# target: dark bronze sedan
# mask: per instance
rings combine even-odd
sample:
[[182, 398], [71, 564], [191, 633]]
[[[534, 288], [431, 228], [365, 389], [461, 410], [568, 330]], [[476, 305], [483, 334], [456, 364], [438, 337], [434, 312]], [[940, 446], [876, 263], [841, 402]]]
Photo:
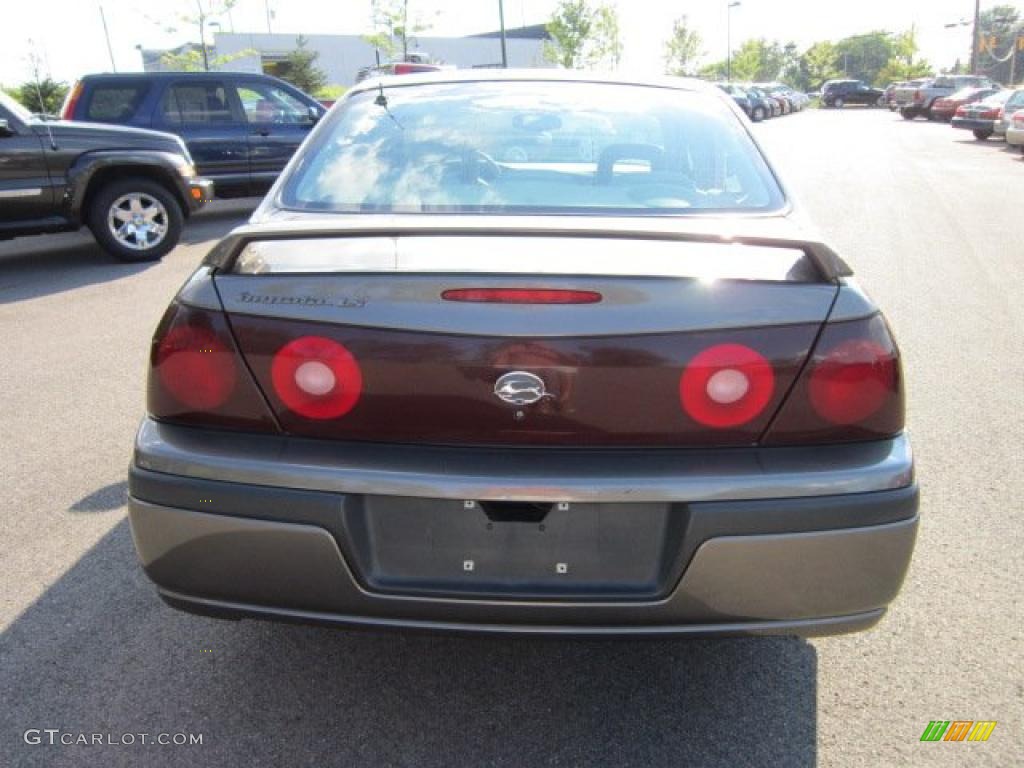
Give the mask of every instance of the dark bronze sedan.
[[[170, 305], [152, 340], [147, 416], [138, 434], [130, 476], [130, 519], [139, 558], [164, 599], [176, 607], [203, 614], [456, 631], [598, 635], [730, 633], [826, 634], [864, 629], [878, 621], [901, 587], [918, 528], [918, 493], [907, 435], [899, 354], [886, 322], [836, 253], [804, 229], [735, 103], [715, 87], [684, 80], [637, 82], [563, 73], [475, 71], [366, 81], [352, 90], [315, 129], [251, 220], [219, 243]], [[510, 124], [549, 148], [533, 157], [502, 158], [489, 125]]]

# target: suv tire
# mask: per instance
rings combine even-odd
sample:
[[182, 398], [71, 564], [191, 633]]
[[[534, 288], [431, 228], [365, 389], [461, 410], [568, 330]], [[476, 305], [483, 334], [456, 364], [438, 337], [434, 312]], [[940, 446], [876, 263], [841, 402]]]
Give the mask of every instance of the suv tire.
[[753, 122], [762, 122], [765, 118], [765, 109], [762, 107], [757, 107], [753, 110], [752, 119]]
[[840, 109], [844, 107], [845, 101], [843, 97], [836, 97], [833, 102], [833, 106]]
[[915, 110], [905, 108], [901, 108], [899, 111], [902, 118], [909, 121], [914, 119], [918, 116]]
[[993, 135], [993, 131], [989, 130], [980, 129], [978, 130], [973, 130], [972, 132], [975, 138], [980, 141], [984, 141]]
[[181, 206], [172, 192], [159, 183], [143, 177], [132, 177], [104, 184], [94, 196], [87, 214], [87, 223], [100, 245], [118, 260], [126, 262], [144, 262], [158, 260], [175, 247], [180, 238], [184, 222]]

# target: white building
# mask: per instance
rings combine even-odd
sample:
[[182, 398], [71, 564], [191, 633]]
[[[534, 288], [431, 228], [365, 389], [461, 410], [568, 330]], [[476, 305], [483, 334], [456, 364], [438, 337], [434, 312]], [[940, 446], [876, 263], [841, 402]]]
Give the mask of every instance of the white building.
[[[292, 34], [218, 33], [210, 50], [210, 58], [235, 55], [248, 51], [254, 52], [235, 58], [219, 69], [275, 74], [276, 65], [295, 49], [297, 36]], [[328, 84], [348, 86], [354, 84], [358, 69], [376, 64], [376, 51], [359, 35], [322, 35], [304, 35], [307, 50], [318, 52], [317, 65], [326, 72]], [[501, 41], [497, 31], [468, 37], [420, 37], [410, 40], [409, 52], [426, 53], [432, 61], [462, 68], [501, 66]], [[543, 25], [507, 30], [506, 42], [509, 67], [552, 67], [544, 58], [543, 49], [547, 35]], [[144, 65], [147, 71], [163, 69], [160, 59], [161, 51], [143, 51]]]

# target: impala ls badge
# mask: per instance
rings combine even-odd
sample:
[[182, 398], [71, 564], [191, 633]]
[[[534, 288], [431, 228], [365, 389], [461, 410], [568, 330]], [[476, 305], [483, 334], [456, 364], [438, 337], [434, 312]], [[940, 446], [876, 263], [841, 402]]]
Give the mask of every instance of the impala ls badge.
[[524, 371], [514, 371], [503, 375], [495, 382], [494, 394], [503, 401], [515, 405], [529, 405], [537, 402], [545, 397], [550, 396], [546, 391], [545, 385], [542, 379], [535, 375]]

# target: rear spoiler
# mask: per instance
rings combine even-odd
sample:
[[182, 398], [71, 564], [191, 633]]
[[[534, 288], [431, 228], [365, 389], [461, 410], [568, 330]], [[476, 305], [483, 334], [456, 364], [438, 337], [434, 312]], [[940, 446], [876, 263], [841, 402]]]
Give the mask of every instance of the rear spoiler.
[[366, 216], [355, 216], [328, 222], [319, 217], [314, 221], [283, 221], [271, 228], [266, 225], [246, 225], [231, 232], [210, 251], [202, 264], [217, 271], [230, 271], [245, 247], [251, 243], [260, 242], [362, 238], [454, 237], [499, 238], [550, 238], [649, 241], [730, 245], [797, 250], [805, 254], [824, 280], [833, 281], [854, 273], [839, 255], [823, 242], [772, 234], [766, 235], [753, 233], [774, 228], [763, 220], [739, 221], [719, 219], [711, 227], [705, 219], [701, 228], [690, 227], [676, 219], [665, 222], [666, 226], [657, 226], [660, 221], [641, 229], [632, 220], [625, 226], [592, 220], [533, 223], [511, 225], [507, 220], [464, 221], [464, 217], [440, 217], [436, 220], [423, 217], [403, 217], [400, 223], [395, 217], [385, 216], [368, 221]]

